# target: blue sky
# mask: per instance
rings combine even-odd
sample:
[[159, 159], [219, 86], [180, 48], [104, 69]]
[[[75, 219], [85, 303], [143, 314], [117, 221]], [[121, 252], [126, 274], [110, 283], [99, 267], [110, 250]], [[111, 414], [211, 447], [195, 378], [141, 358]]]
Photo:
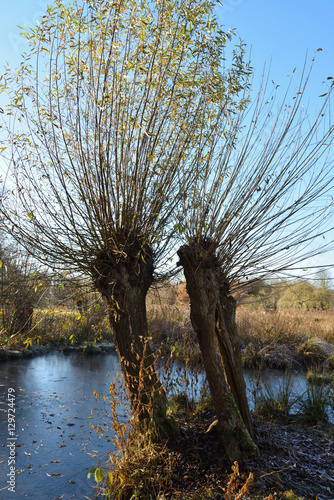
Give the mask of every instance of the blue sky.
[[[334, 38], [333, 34], [334, 2], [330, 0], [283, 0], [273, 2], [269, 0], [225, 0], [222, 5], [217, 11], [218, 17], [226, 29], [235, 28], [238, 36], [244, 40], [251, 49], [251, 60], [257, 76], [261, 74], [265, 61], [271, 62], [271, 74], [274, 82], [283, 86], [289, 82], [287, 76], [297, 67], [297, 74], [302, 68], [308, 50], [308, 61], [310, 61], [315, 51], [320, 47], [322, 52], [317, 52], [315, 66], [308, 90], [309, 108], [311, 112], [317, 109], [321, 103], [320, 95], [326, 91], [324, 83], [327, 77], [334, 76]], [[36, 20], [45, 12], [47, 3], [43, 0], [0, 0], [3, 5], [0, 18], [0, 64], [2, 68], [6, 61], [14, 68], [20, 60], [20, 55], [27, 47], [24, 39], [20, 35], [20, 30], [17, 26], [33, 26]], [[326, 263], [334, 264], [334, 253], [325, 256], [321, 256], [313, 260], [314, 265], [322, 265]], [[0, 106], [5, 105], [4, 100], [0, 96]]]
[[284, 83], [284, 77], [292, 72], [295, 67], [301, 70], [308, 50], [308, 60], [310, 60], [317, 49], [322, 48], [322, 52], [317, 52], [315, 68], [308, 94], [314, 105], [324, 89], [323, 82], [329, 76], [334, 76], [334, 40], [333, 33], [334, 3], [330, 0], [282, 0], [278, 1], [258, 0], [226, 0], [218, 11], [220, 19], [226, 28], [236, 28], [238, 35], [250, 46], [252, 53], [252, 63], [257, 73], [261, 72], [264, 62], [271, 62], [272, 74], [275, 83]]
[[[251, 50], [251, 62], [259, 79], [264, 63], [271, 63], [271, 75], [273, 80], [284, 87], [288, 82], [288, 76], [297, 67], [296, 73], [301, 72], [306, 56], [309, 63], [317, 49], [323, 49], [316, 53], [314, 69], [309, 84], [307, 93], [308, 105], [310, 113], [315, 112], [321, 104], [322, 99], [320, 95], [326, 92], [326, 78], [334, 75], [334, 38], [333, 34], [334, 2], [330, 0], [282, 0], [278, 1], [262, 0], [226, 0], [218, 11], [219, 18], [226, 28], [235, 28], [237, 33], [247, 44]], [[334, 265], [334, 251], [327, 254], [319, 255], [311, 260], [306, 264], [314, 266]], [[333, 271], [329, 274], [334, 275]]]

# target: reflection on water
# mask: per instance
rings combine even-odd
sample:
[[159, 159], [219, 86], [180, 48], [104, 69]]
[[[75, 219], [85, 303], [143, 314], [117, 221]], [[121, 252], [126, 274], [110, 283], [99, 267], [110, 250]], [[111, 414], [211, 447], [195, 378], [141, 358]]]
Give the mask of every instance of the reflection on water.
[[[16, 496], [45, 500], [60, 498], [60, 500], [94, 498], [94, 479], [87, 480], [87, 472], [99, 462], [106, 463], [108, 458], [108, 452], [114, 449], [109, 437], [113, 430], [106, 430], [102, 439], [95, 431], [96, 426], [110, 423], [109, 410], [109, 383], [119, 376], [120, 367], [115, 352], [100, 356], [66, 355], [55, 353], [47, 356], [30, 359], [20, 359], [0, 363], [1, 382], [0, 429], [1, 444], [0, 453], [0, 490], [7, 485], [9, 447], [5, 446], [8, 441], [7, 412], [7, 392], [9, 387], [15, 389], [16, 401], [16, 427], [15, 434], [17, 446], [16, 469]], [[160, 364], [160, 373], [169, 395], [187, 390], [189, 398], [199, 399], [202, 393], [203, 373], [187, 370], [178, 363], [162, 368], [163, 360]], [[262, 379], [270, 383], [274, 389], [279, 387], [283, 377], [280, 372], [264, 371], [261, 375]], [[252, 395], [258, 379], [251, 370], [244, 370], [250, 404], [252, 406]], [[294, 373], [292, 380], [296, 391], [303, 392], [306, 387], [305, 376]], [[0, 498], [5, 500], [13, 498], [13, 493], [1, 491]], [[100, 398], [96, 401], [94, 391], [100, 394]]]
[[[163, 382], [169, 396], [182, 392], [187, 392], [189, 399], [199, 400], [203, 393], [203, 384], [205, 380], [204, 371], [198, 370], [193, 371], [185, 368], [183, 364], [176, 362], [171, 366], [160, 368], [160, 377]], [[284, 372], [277, 370], [272, 370], [264, 369], [260, 371], [248, 369], [244, 369], [244, 376], [248, 401], [251, 410], [254, 410], [254, 394], [266, 385], [270, 387], [275, 395], [284, 383]], [[307, 388], [307, 381], [305, 375], [299, 372], [295, 372], [290, 374], [290, 384], [292, 397], [304, 393]], [[209, 391], [207, 383], [205, 384], [206, 391]]]
[[[99, 439], [99, 435], [92, 429], [91, 424], [100, 425], [109, 420], [109, 383], [120, 369], [117, 357], [114, 353], [103, 356], [84, 357], [83, 355], [65, 355], [57, 353], [46, 356], [25, 360], [4, 361], [0, 364], [1, 382], [0, 388], [1, 396], [0, 418], [1, 454], [0, 491], [7, 483], [9, 449], [5, 444], [8, 440], [6, 396], [8, 387], [14, 388], [16, 397], [16, 472], [16, 496], [49, 500], [56, 498], [68, 499], [73, 498], [82, 499], [86, 497], [93, 498], [93, 479], [87, 480], [88, 469], [97, 465], [97, 461], [106, 462], [108, 457], [107, 452], [114, 448], [108, 438]], [[13, 498], [13, 493], [1, 490], [0, 499]], [[94, 391], [100, 393], [101, 397], [96, 401]]]
[[[273, 394], [277, 394], [286, 383], [285, 379], [286, 375], [281, 371], [277, 370], [271, 370], [265, 369], [260, 372], [252, 370], [245, 369], [244, 372], [250, 409], [253, 410], [254, 406], [254, 393], [257, 392], [266, 386], [270, 387]], [[307, 381], [305, 375], [299, 372], [289, 374], [289, 386], [291, 389], [291, 397], [299, 396], [305, 392], [307, 388]]]

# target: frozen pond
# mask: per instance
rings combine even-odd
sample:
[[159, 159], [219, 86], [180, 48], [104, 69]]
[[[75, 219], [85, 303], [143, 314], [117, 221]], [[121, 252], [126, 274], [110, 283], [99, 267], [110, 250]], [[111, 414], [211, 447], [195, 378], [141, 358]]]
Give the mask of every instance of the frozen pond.
[[[7, 419], [7, 400], [8, 388], [15, 389], [15, 439], [17, 455], [15, 459], [16, 477], [15, 494], [2, 490], [0, 494], [1, 499], [23, 497], [49, 500], [59, 498], [66, 500], [72, 498], [82, 499], [94, 497], [94, 479], [87, 480], [87, 472], [100, 461], [104, 464], [108, 459], [108, 452], [114, 448], [108, 437], [100, 438], [91, 425], [102, 425], [108, 419], [109, 409], [109, 386], [112, 377], [116, 375], [120, 368], [116, 353], [101, 356], [65, 355], [58, 353], [26, 360], [22, 359], [0, 362], [1, 383], [0, 432], [1, 438], [0, 459], [1, 463], [0, 472], [1, 479], [0, 490], [7, 486], [8, 462], [10, 448], [6, 445], [9, 440], [9, 433]], [[96, 401], [94, 391], [101, 395]]]
[[[110, 424], [109, 388], [110, 382], [119, 376], [120, 367], [116, 353], [92, 356], [84, 356], [80, 354], [65, 355], [60, 352], [30, 359], [19, 359], [0, 362], [0, 390], [1, 394], [0, 425], [1, 446], [0, 451], [0, 498], [5, 500], [17, 497], [34, 498], [44, 500], [65, 499], [93, 499], [95, 482], [93, 478], [87, 479], [88, 470], [100, 463], [105, 464], [108, 459], [108, 453], [114, 449], [110, 439], [113, 429], [106, 430], [106, 425]], [[171, 392], [179, 392], [187, 388], [189, 397], [199, 398], [203, 380], [201, 374], [185, 372], [182, 366], [176, 364], [165, 373], [167, 389]], [[10, 439], [14, 440], [16, 453], [15, 460], [16, 478], [15, 494], [6, 490], [9, 470], [8, 463], [11, 449], [7, 445]], [[15, 433], [11, 437], [7, 419], [8, 413], [8, 388], [15, 397]], [[282, 376], [281, 372], [263, 372], [262, 376], [275, 387], [281, 383]], [[246, 370], [245, 375], [251, 407], [252, 403], [251, 395], [256, 380], [252, 371]], [[304, 375], [294, 374], [292, 378], [297, 391], [305, 391], [306, 383]], [[104, 435], [102, 439], [96, 431], [96, 426], [104, 426]], [[101, 395], [96, 401], [94, 391]]]

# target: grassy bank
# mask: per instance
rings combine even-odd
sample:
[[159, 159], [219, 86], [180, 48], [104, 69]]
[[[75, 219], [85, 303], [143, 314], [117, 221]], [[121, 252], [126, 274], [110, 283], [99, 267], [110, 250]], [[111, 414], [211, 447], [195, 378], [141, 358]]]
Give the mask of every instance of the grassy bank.
[[307, 311], [303, 310], [253, 311], [246, 308], [239, 308], [237, 318], [240, 341], [243, 348], [242, 352], [244, 365], [250, 367], [262, 366], [286, 369], [293, 368], [307, 369], [311, 367], [316, 367], [331, 371], [334, 367], [334, 313], [330, 311]]
[[[332, 372], [334, 368], [334, 312], [330, 311], [283, 310], [271, 311], [261, 309], [253, 310], [249, 307], [241, 306], [237, 308], [237, 323], [244, 367], [254, 368], [263, 367], [285, 369], [297, 369], [306, 370], [312, 368], [322, 369], [326, 372]], [[30, 330], [23, 334], [19, 332], [10, 336], [5, 332], [0, 332], [0, 347], [7, 349], [24, 349], [34, 345], [48, 345], [52, 347], [66, 345], [77, 345], [85, 342], [104, 341], [111, 341], [112, 337], [105, 308], [100, 306], [87, 310], [81, 314], [77, 311], [66, 308], [50, 309], [35, 309]], [[189, 303], [170, 303], [166, 300], [155, 303], [151, 297], [148, 302], [148, 314], [149, 330], [153, 343], [182, 361], [194, 366], [201, 363], [201, 357], [196, 338], [189, 317]]]
[[[334, 312], [330, 311], [281, 310], [275, 311], [255, 310], [240, 305], [237, 310], [237, 317], [238, 331], [242, 354], [243, 363], [245, 367], [263, 367], [285, 369], [292, 368], [306, 370], [312, 367], [321, 367], [326, 371], [332, 371], [334, 367]], [[189, 318], [189, 304], [182, 304], [175, 306], [162, 306], [151, 304], [149, 308], [149, 323], [154, 342], [172, 350], [174, 356], [192, 363], [200, 362], [200, 354], [192, 327]]]
[[111, 341], [112, 337], [106, 312], [103, 310], [93, 308], [81, 314], [77, 311], [66, 308], [53, 308], [51, 309], [35, 309], [32, 318], [31, 326], [28, 332], [21, 333], [19, 330], [16, 334], [8, 335], [6, 331], [0, 332], [0, 347], [3, 349], [28, 349], [33, 346], [37, 345], [42, 346], [48, 345], [50, 348], [71, 345], [79, 345], [85, 342], [104, 341]]
[[[281, 310], [273, 311], [262, 309], [253, 310], [245, 305], [237, 308], [237, 323], [244, 367], [257, 368], [269, 368], [311, 370], [322, 370], [328, 374], [334, 371], [334, 311]], [[5, 349], [26, 349], [34, 345], [48, 345], [52, 347], [71, 345], [79, 345], [85, 342], [103, 341], [112, 341], [112, 335], [108, 322], [107, 312], [102, 305], [91, 308], [82, 313], [68, 308], [48, 309], [34, 309], [31, 326], [28, 332], [9, 335], [4, 331], [0, 333], [0, 348]], [[173, 357], [192, 366], [201, 365], [201, 356], [193, 329], [189, 317], [189, 303], [172, 300], [155, 301], [149, 296], [148, 305], [148, 314], [149, 330], [153, 343], [165, 352], [172, 353]]]

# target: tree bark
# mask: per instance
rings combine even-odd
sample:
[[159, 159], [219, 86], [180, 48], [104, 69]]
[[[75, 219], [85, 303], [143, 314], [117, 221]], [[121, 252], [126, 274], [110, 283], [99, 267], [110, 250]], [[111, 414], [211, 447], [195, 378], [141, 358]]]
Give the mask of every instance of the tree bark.
[[157, 377], [154, 364], [154, 358], [149, 345], [146, 311], [146, 295], [153, 278], [153, 263], [150, 249], [143, 250], [143, 245], [138, 246], [140, 251], [136, 252], [138, 245], [134, 244], [116, 258], [108, 252], [100, 252], [92, 269], [93, 278], [96, 288], [107, 301], [109, 308], [109, 318], [112, 329], [115, 344], [119, 357], [126, 386], [127, 386], [132, 413], [143, 431], [148, 431], [154, 439], [168, 436], [177, 428], [173, 419], [167, 415], [168, 401], [163, 388]]
[[253, 436], [253, 431], [249, 407], [247, 399], [246, 386], [243, 374], [243, 370], [240, 350], [240, 346], [238, 341], [236, 319], [236, 301], [229, 293], [229, 288], [228, 284], [221, 276], [219, 268], [215, 273], [218, 289], [219, 287], [219, 300], [216, 311], [216, 334], [219, 351], [223, 361], [224, 369], [227, 383], [233, 395], [244, 422], [250, 435]]
[[191, 321], [198, 338], [211, 395], [214, 405], [218, 422], [217, 427], [220, 438], [230, 459], [237, 460], [258, 454], [258, 450], [252, 439], [235, 400], [234, 396], [227, 383], [225, 370], [217, 349], [217, 329], [220, 325], [219, 311], [222, 315], [219, 289], [217, 285], [216, 270], [212, 265], [212, 261], [209, 259], [206, 266], [198, 264], [200, 253], [195, 251], [193, 247], [184, 245], [178, 252], [180, 259], [179, 264], [183, 267], [191, 303]]

